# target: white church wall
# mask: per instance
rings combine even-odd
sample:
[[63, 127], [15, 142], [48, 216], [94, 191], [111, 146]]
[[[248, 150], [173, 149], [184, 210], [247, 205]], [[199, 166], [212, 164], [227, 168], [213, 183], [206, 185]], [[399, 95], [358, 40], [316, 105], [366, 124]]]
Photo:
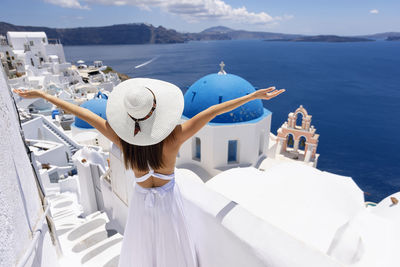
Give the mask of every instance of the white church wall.
[[[261, 157], [267, 154], [269, 143], [269, 136], [271, 124], [271, 115], [268, 115], [257, 122], [251, 123], [222, 124], [216, 124], [212, 123], [208, 124], [203, 128], [193, 137], [187, 140], [181, 147], [177, 161], [178, 167], [187, 164], [192, 164], [200, 166], [213, 176], [226, 169], [234, 167], [254, 166]], [[228, 162], [228, 142], [231, 140], [237, 140], [237, 158], [236, 162]], [[195, 139], [196, 137], [201, 139], [201, 160], [193, 158], [195, 147]], [[262, 134], [262, 142], [262, 154], [259, 153], [260, 149], [260, 140]]]
[[[26, 251], [32, 240], [32, 233], [39, 227], [38, 222], [43, 213], [40, 200], [34, 178], [32, 169], [21, 138], [19, 132], [19, 128], [16, 115], [4, 74], [3, 66], [0, 66], [0, 170], [1, 168], [0, 177], [2, 182], [0, 184], [0, 237], [2, 241], [0, 244], [0, 266], [13, 266], [19, 261]], [[26, 266], [58, 266], [57, 257], [48, 232], [47, 225], [44, 225], [44, 229], [32, 254]]]

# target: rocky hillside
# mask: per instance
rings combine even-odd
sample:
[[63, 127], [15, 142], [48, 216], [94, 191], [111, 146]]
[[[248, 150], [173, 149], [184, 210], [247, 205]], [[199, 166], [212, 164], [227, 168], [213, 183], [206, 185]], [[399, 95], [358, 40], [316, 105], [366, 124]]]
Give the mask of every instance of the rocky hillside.
[[0, 34], [5, 35], [9, 31], [43, 31], [47, 34], [48, 38], [59, 38], [64, 45], [95, 45], [100, 44], [104, 45], [121, 44], [137, 44], [170, 43], [181, 43], [185, 41], [184, 36], [174, 30], [167, 29], [161, 26], [155, 28], [153, 25], [143, 24], [124, 24], [99, 27], [62, 28], [33, 27], [31, 26], [18, 26], [2, 22], [0, 22]]
[[122, 24], [116, 25], [97, 27], [61, 28], [36, 27], [28, 26], [19, 26], [3, 22], [0, 22], [0, 34], [4, 35], [9, 31], [43, 31], [47, 33], [48, 38], [53, 38], [60, 39], [64, 45], [102, 45], [125, 44], [151, 44], [182, 43], [187, 41], [216, 40], [230, 40], [253, 39], [259, 39], [269, 41], [323, 42], [354, 42], [375, 40], [389, 37], [395, 37], [400, 36], [400, 33], [391, 32], [364, 36], [351, 36], [353, 37], [326, 35], [307, 36], [296, 34], [287, 34], [279, 33], [236, 30], [222, 26], [212, 27], [198, 33], [181, 33], [171, 29], [167, 29], [161, 26], [156, 27], [152, 25], [143, 23]]

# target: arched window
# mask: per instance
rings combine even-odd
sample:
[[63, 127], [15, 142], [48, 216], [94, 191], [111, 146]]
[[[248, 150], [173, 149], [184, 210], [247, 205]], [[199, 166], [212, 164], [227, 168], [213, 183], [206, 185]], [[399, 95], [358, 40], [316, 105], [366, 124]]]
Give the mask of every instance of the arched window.
[[299, 140], [299, 147], [297, 147], [301, 150], [305, 150], [306, 142], [306, 138], [303, 136], [301, 136]]
[[292, 148], [294, 147], [294, 138], [292, 134], [288, 134], [287, 139], [287, 147]]
[[193, 147], [193, 159], [196, 160], [200, 161], [201, 159], [201, 142], [200, 138], [196, 137], [194, 138]]
[[229, 140], [228, 143], [228, 163], [233, 163], [237, 162], [237, 145], [238, 141], [236, 140]]
[[300, 111], [299, 113], [298, 111], [296, 121], [296, 126], [298, 126], [302, 127], [303, 115]]

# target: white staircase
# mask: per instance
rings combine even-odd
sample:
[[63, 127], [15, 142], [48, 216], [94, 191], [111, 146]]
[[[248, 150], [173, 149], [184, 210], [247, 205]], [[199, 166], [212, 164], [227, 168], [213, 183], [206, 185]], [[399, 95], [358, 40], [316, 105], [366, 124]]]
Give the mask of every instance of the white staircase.
[[117, 231], [108, 227], [109, 220], [106, 213], [97, 211], [85, 217], [87, 218], [81, 218], [82, 209], [78, 203], [75, 193], [66, 192], [48, 197], [48, 200], [51, 206], [51, 210], [58, 238], [60, 242], [63, 256], [60, 260], [60, 267], [80, 266], [89, 267], [110, 267], [117, 266], [123, 238]]
[[70, 151], [69, 163], [72, 164], [73, 164], [71, 157], [75, 152], [82, 148], [82, 146], [77, 143], [62, 132], [62, 130], [58, 129], [53, 123], [43, 116], [42, 118], [43, 124], [43, 125], [46, 129], [50, 131], [54, 134], [66, 145], [67, 145]]

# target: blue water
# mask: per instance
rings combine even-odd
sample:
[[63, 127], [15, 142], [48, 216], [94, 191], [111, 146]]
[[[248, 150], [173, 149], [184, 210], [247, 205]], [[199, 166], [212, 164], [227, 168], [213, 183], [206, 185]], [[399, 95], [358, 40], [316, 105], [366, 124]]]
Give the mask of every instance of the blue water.
[[[286, 92], [278, 98], [264, 102], [265, 107], [273, 112], [271, 130], [273, 134], [287, 118], [288, 114], [302, 104], [312, 116], [312, 123], [320, 134], [318, 151], [321, 155], [318, 164], [319, 169], [347, 176], [351, 176], [366, 194], [366, 200], [378, 201], [390, 194], [400, 190], [400, 42], [330, 43], [310, 43], [266, 42], [258, 41], [229, 41], [193, 42], [182, 44], [158, 45], [84, 46], [65, 47], [67, 60], [73, 62], [82, 59], [88, 62], [99, 60], [121, 72], [133, 77], [149, 77], [161, 79], [177, 84], [184, 91], [193, 83], [204, 75], [218, 71], [220, 61], [224, 60], [226, 72], [241, 76], [258, 88], [268, 87], [274, 85], [278, 88], [287, 88]], [[152, 62], [140, 68], [134, 67], [154, 58]]]

